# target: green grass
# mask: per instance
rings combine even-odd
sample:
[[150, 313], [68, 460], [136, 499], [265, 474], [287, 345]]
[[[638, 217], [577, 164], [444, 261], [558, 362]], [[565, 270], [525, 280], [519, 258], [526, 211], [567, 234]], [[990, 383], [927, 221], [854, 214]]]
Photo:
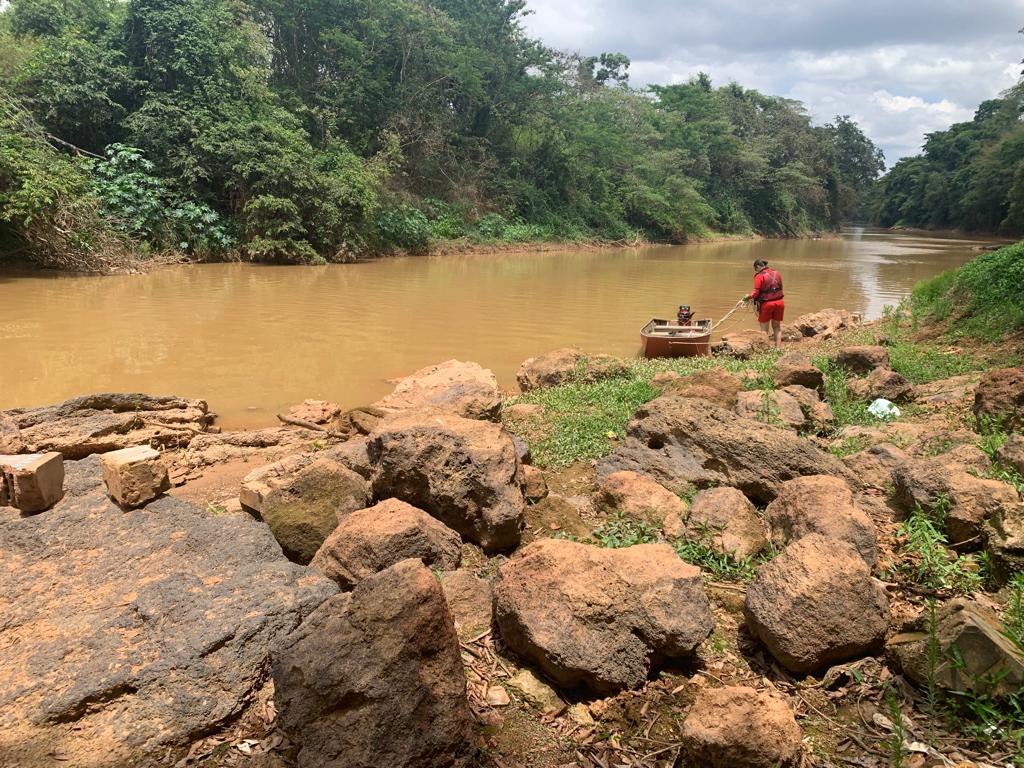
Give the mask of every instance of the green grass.
[[911, 311], [915, 322], [932, 323], [951, 320], [949, 331], [953, 336], [965, 336], [986, 340], [996, 340], [1009, 332], [1024, 328], [1024, 293], [1020, 288], [1024, 280], [1024, 243], [1018, 243], [992, 252], [983, 253], [956, 270], [944, 273], [915, 287], [911, 297]]
[[914, 384], [922, 384], [959, 375], [980, 371], [990, 367], [989, 361], [959, 351], [955, 352], [943, 349], [931, 344], [914, 343], [906, 340], [901, 340], [888, 347], [891, 368]]
[[972, 555], [954, 556], [948, 548], [948, 542], [941, 530], [944, 520], [946, 505], [937, 503], [935, 508], [930, 514], [917, 507], [898, 530], [898, 534], [903, 540], [903, 550], [912, 560], [897, 566], [897, 572], [907, 580], [924, 589], [939, 592], [951, 592], [968, 596], [981, 588], [983, 580], [977, 558]]
[[713, 580], [719, 581], [750, 582], [756, 574], [757, 567], [768, 560], [771, 556], [760, 555], [756, 557], [737, 558], [731, 554], [722, 552], [708, 543], [705, 539], [681, 539], [674, 542], [674, 548], [681, 559], [700, 568]]
[[659, 539], [659, 533], [657, 528], [643, 521], [628, 517], [623, 512], [615, 512], [612, 517], [595, 530], [590, 539], [598, 546], [609, 548], [619, 548], [648, 543], [656, 543]]
[[581, 375], [577, 381], [559, 386], [531, 391], [511, 400], [508, 404], [529, 403], [542, 405], [545, 415], [546, 435], [531, 445], [531, 451], [537, 466], [549, 468], [564, 467], [581, 460], [601, 458], [614, 450], [616, 439], [624, 434], [627, 423], [637, 409], [657, 396], [661, 391], [649, 382], [658, 373], [672, 371], [685, 375], [714, 368], [723, 368], [734, 373], [752, 369], [762, 376], [767, 376], [778, 356], [773, 352], [744, 361], [711, 357], [639, 360], [627, 360], [625, 375], [598, 381], [588, 381]]
[[837, 431], [846, 426], [853, 425], [875, 424], [879, 421], [867, 411], [867, 403], [859, 400], [850, 394], [848, 388], [849, 374], [843, 366], [839, 366], [826, 358], [817, 358], [813, 363], [823, 372], [825, 380], [825, 399], [831, 407], [835, 418], [833, 429]]

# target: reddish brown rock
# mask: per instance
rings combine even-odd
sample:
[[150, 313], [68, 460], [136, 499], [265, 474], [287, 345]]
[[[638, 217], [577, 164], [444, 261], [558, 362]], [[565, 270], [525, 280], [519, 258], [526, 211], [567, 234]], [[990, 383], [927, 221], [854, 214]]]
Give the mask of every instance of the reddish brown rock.
[[523, 486], [523, 493], [528, 502], [536, 502], [547, 496], [548, 492], [547, 484], [542, 471], [532, 466], [526, 465], [522, 466]]
[[852, 346], [844, 348], [832, 357], [835, 363], [856, 374], [867, 374], [879, 367], [888, 368], [889, 364], [888, 350], [882, 346]]
[[19, 427], [13, 418], [0, 413], [0, 454], [10, 455], [20, 453], [24, 446]]
[[900, 374], [886, 368], [877, 367], [865, 378], [868, 399], [883, 398], [895, 403], [907, 403], [915, 400], [916, 394], [914, 386]]
[[588, 355], [578, 348], [571, 347], [556, 350], [524, 361], [517, 375], [517, 381], [522, 391], [527, 392], [539, 388], [556, 386], [579, 380], [592, 381], [624, 375], [626, 368], [622, 361], [605, 354]]
[[752, 503], [739, 490], [732, 488], [714, 488], [699, 492], [694, 498], [685, 524], [687, 536], [702, 539], [717, 550], [739, 560], [754, 556], [768, 548], [769, 543], [765, 526]]
[[405, 560], [362, 581], [353, 592], [336, 595], [311, 614], [289, 638], [274, 660], [273, 675], [280, 727], [298, 747], [298, 766], [331, 766], [338, 768], [444, 768], [469, 765], [472, 724], [458, 637], [439, 582], [418, 560]]
[[375, 403], [373, 407], [389, 412], [427, 409], [448, 412], [471, 419], [497, 419], [501, 402], [496, 379], [493, 373], [476, 363], [449, 360], [442, 363], [421, 369], [397, 382], [393, 392]]
[[15, 409], [3, 413], [19, 427], [23, 451], [38, 453], [59, 451], [66, 460], [80, 459], [94, 453], [102, 453], [140, 445], [179, 447], [188, 445], [195, 435], [206, 431], [213, 419], [205, 401], [166, 396], [153, 396], [142, 394], [106, 393], [75, 398], [59, 404], [37, 408]]
[[288, 415], [292, 418], [318, 425], [330, 423], [341, 413], [341, 408], [337, 404], [320, 400], [306, 399], [301, 404], [289, 408]]
[[738, 377], [721, 368], [715, 368], [704, 371], [700, 371], [671, 381], [665, 386], [665, 394], [681, 397], [703, 399], [727, 409], [731, 409], [735, 407], [738, 395], [742, 388], [742, 383]]
[[981, 478], [964, 470], [944, 456], [906, 461], [892, 470], [895, 498], [908, 514], [919, 507], [927, 513], [942, 512], [946, 519], [945, 531], [950, 543], [956, 545], [973, 543], [973, 548], [979, 548], [983, 542], [984, 523], [992, 515], [1020, 507], [1019, 496], [1013, 487], [997, 480]]
[[795, 327], [806, 337], [815, 337], [822, 340], [830, 338], [841, 330], [856, 327], [859, 323], [858, 317], [845, 310], [838, 310], [829, 308], [813, 313], [800, 316], [794, 323]]
[[758, 353], [767, 351], [770, 345], [767, 335], [762, 331], [747, 329], [723, 334], [721, 341], [712, 346], [715, 354], [742, 359], [748, 359]]
[[[908, 628], [892, 637], [886, 644], [887, 655], [895, 658], [904, 674], [923, 688], [933, 683], [943, 689], [961, 692], [977, 691], [1001, 699], [1017, 692], [1024, 686], [1024, 654], [1006, 635], [1006, 631], [996, 615], [979, 601], [957, 598], [938, 607], [935, 613], [935, 639], [930, 638], [928, 612], [914, 627]], [[928, 651], [932, 641], [937, 649], [935, 667], [929, 671]]]
[[326, 539], [310, 562], [310, 566], [322, 572], [338, 584], [344, 590], [349, 590], [362, 580], [405, 559], [418, 558], [426, 565], [439, 570], [456, 570], [461, 562], [461, 539], [457, 533], [423, 511], [397, 499], [389, 499], [368, 508], [352, 512], [344, 517], [334, 531]]
[[995, 580], [999, 583], [1004, 583], [1017, 573], [1024, 572], [1024, 507], [1018, 503], [1014, 505], [1001, 505], [990, 514], [983, 528], [987, 552]]
[[627, 471], [611, 473], [603, 479], [595, 495], [595, 505], [601, 510], [608, 513], [621, 512], [628, 516], [637, 518], [656, 526], [661, 526], [667, 518], [685, 519], [687, 512], [686, 502], [678, 496], [662, 486], [649, 476]]
[[663, 371], [654, 375], [651, 380], [652, 386], [663, 388], [676, 381], [682, 378], [681, 374], [675, 371]]
[[0, 506], [12, 506], [25, 513], [37, 513], [50, 508], [64, 496], [64, 470], [63, 459], [59, 453], [52, 452], [44, 454], [0, 455]]
[[787, 392], [781, 390], [771, 391], [752, 390], [739, 393], [735, 411], [740, 417], [778, 426], [800, 429], [806, 426], [807, 419], [799, 401]]
[[907, 454], [899, 448], [889, 443], [880, 443], [843, 458], [843, 461], [851, 471], [858, 487], [879, 490], [886, 490], [892, 483], [892, 471], [908, 459]]
[[782, 356], [776, 363], [773, 372], [774, 383], [781, 389], [793, 385], [800, 386], [820, 392], [824, 391], [824, 377], [822, 371], [812, 365], [810, 358], [800, 352], [790, 352]]
[[796, 674], [806, 674], [836, 663], [860, 657], [880, 647], [887, 629], [889, 614], [888, 599], [883, 587], [871, 577], [870, 570], [858, 551], [843, 541], [812, 533], [789, 545], [780, 555], [761, 567], [747, 591], [744, 613], [749, 630], [787, 670]]
[[301, 564], [308, 564], [325, 540], [347, 514], [366, 507], [370, 501], [370, 486], [366, 480], [337, 461], [325, 457], [317, 459], [282, 480], [266, 494], [262, 501], [261, 516], [270, 528], [286, 556]]
[[476, 637], [491, 627], [493, 616], [493, 591], [490, 583], [466, 570], [458, 570], [441, 574], [442, 586], [447, 603], [452, 613], [459, 636], [464, 640]]
[[976, 386], [973, 410], [979, 430], [990, 424], [998, 425], [1005, 431], [1010, 432], [1024, 426], [1024, 368], [1007, 368], [989, 371]]
[[724, 687], [701, 690], [682, 724], [681, 739], [685, 752], [694, 763], [705, 768], [788, 768], [798, 766], [803, 750], [803, 734], [795, 719], [795, 712], [781, 696], [744, 687]]
[[772, 532], [772, 540], [780, 548], [809, 534], [818, 534], [852, 545], [870, 567], [876, 563], [876, 541], [873, 521], [855, 502], [852, 491], [844, 480], [835, 477], [820, 475], [797, 478], [782, 484], [777, 497], [765, 510], [765, 515]]
[[652, 668], [669, 658], [688, 657], [713, 629], [714, 623], [698, 569], [683, 562], [667, 544], [647, 544], [618, 549], [605, 549], [563, 540], [543, 539], [526, 547], [501, 566], [495, 592], [495, 618], [504, 640], [517, 654], [538, 664], [551, 679], [567, 689], [582, 684], [602, 694], [642, 685]]
[[122, 507], [131, 508], [142, 506], [170, 489], [170, 482], [167, 468], [163, 461], [159, 452], [148, 446], [136, 446], [106, 453], [101, 455], [104, 482], [106, 483], [109, 495]]
[[666, 394], [640, 407], [627, 427], [627, 436], [613, 453], [597, 463], [597, 473], [600, 478], [616, 471], [627, 470], [649, 475], [670, 490], [683, 494], [691, 487], [732, 486], [753, 500], [767, 502], [774, 498], [781, 483], [798, 476], [828, 474], [843, 477], [848, 473], [837, 458], [818, 449], [814, 444], [790, 431], [745, 419], [705, 401], [676, 397]]
[[368, 454], [377, 471], [374, 482], [374, 498], [398, 498], [426, 511], [469, 540], [479, 544], [488, 552], [512, 549], [519, 543], [525, 503], [521, 488], [521, 467], [511, 435], [497, 424], [450, 415], [425, 412], [395, 417], [384, 421], [369, 437]]
[[1002, 446], [997, 450], [997, 459], [1000, 463], [1013, 469], [1024, 476], [1024, 436], [1016, 434], [1010, 436]]

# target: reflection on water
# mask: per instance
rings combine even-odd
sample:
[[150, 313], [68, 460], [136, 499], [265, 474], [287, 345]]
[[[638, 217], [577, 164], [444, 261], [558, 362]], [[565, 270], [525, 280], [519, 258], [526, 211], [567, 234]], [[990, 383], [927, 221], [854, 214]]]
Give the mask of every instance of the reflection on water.
[[[448, 358], [474, 360], [494, 370], [503, 386], [513, 388], [516, 368], [523, 359], [566, 344], [626, 357], [638, 353], [638, 329], [653, 316], [673, 317], [678, 304], [690, 303], [700, 317], [721, 318], [752, 285], [752, 260], [766, 258], [784, 277], [788, 319], [826, 307], [844, 307], [876, 318], [886, 304], [896, 304], [916, 282], [971, 259], [977, 241], [849, 228], [839, 239], [791, 241], [726, 242], [676, 247], [394, 259], [354, 265], [283, 267], [235, 264], [187, 266], [139, 276], [105, 277], [6, 276], [0, 282], [0, 408], [46, 404], [84, 393], [116, 390], [205, 397], [228, 428], [274, 423], [274, 413], [308, 397], [333, 400], [346, 407], [368, 403], [390, 390], [387, 379]], [[737, 313], [724, 330], [757, 326], [750, 312]]]

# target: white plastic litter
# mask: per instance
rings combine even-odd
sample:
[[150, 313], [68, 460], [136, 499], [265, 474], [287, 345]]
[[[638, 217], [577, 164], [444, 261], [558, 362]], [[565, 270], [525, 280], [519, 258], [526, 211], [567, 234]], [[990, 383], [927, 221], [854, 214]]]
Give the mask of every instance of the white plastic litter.
[[877, 418], [887, 420], [897, 418], [901, 415], [900, 409], [892, 402], [883, 398], [878, 398], [871, 403], [868, 407], [867, 411]]

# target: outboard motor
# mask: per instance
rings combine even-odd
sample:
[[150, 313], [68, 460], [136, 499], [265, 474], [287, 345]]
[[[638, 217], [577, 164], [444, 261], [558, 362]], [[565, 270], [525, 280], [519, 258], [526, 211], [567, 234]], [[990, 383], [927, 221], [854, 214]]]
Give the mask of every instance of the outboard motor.
[[677, 316], [679, 326], [680, 325], [689, 325], [692, 319], [694, 314], [691, 310], [690, 305], [680, 305]]

